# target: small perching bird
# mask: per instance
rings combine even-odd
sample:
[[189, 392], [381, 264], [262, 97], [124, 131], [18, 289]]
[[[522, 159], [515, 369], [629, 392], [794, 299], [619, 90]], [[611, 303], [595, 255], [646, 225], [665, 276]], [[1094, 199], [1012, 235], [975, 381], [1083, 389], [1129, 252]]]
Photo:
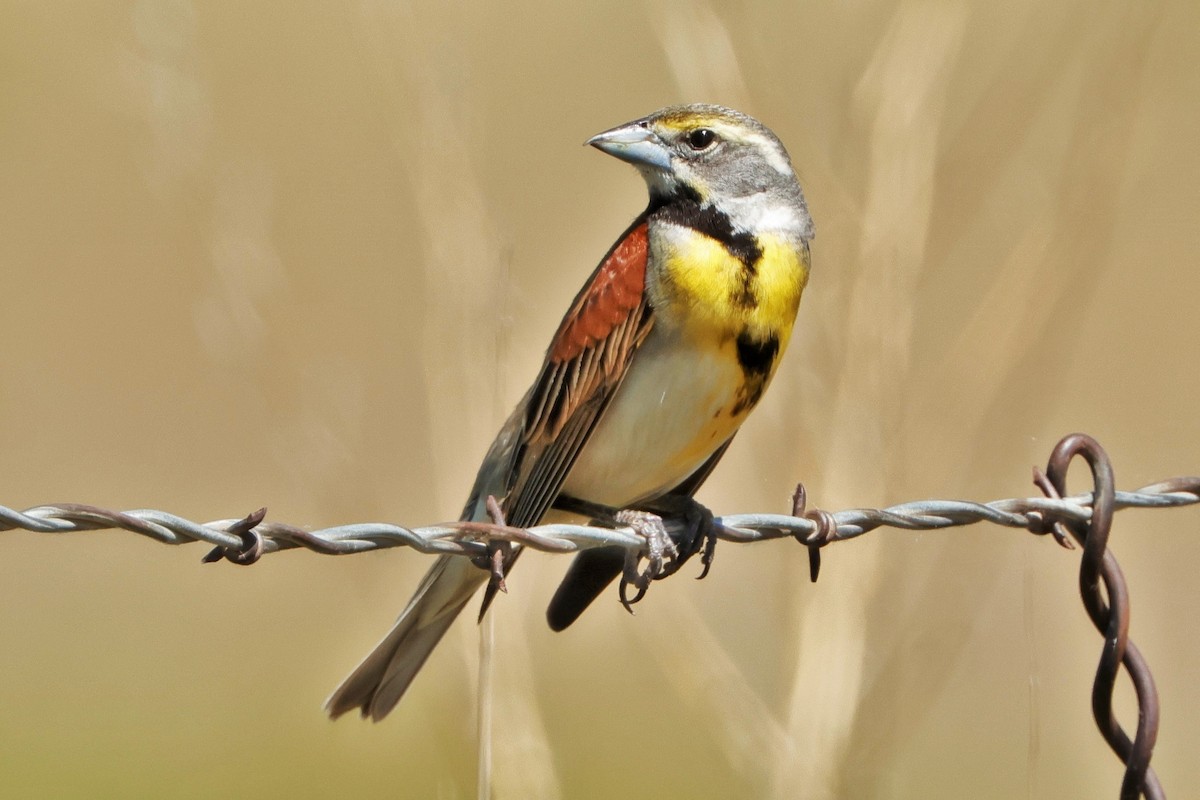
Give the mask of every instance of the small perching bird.
[[[591, 137], [587, 143], [637, 167], [649, 187], [650, 203], [608, 251], [561, 321], [536, 380], [500, 431], [483, 461], [462, 519], [488, 521], [488, 497], [499, 498], [507, 525], [529, 528], [583, 504], [612, 509], [660, 509], [689, 503], [766, 389], [788, 343], [809, 269], [812, 222], [788, 155], [778, 138], [756, 119], [719, 105], [673, 106]], [[490, 574], [465, 557], [441, 556], [431, 568], [389, 633], [331, 696], [325, 707], [334, 719], [353, 708], [378, 721], [396, 705], [439, 640]], [[546, 613], [552, 629], [564, 630], [623, 569], [625, 554], [621, 549], [597, 548], [578, 554]]]

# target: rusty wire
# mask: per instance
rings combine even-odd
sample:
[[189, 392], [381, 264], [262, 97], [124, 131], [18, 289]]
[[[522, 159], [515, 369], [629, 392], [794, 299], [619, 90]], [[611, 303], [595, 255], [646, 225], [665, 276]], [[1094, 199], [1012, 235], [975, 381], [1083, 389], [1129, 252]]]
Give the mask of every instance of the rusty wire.
[[[1035, 480], [1049, 497], [1059, 497], [1065, 490], [1066, 475], [1071, 462], [1078, 455], [1086, 461], [1093, 477], [1093, 512], [1089, 521], [1054, 519], [1052, 526], [1059, 534], [1068, 533], [1083, 547], [1080, 570], [1080, 592], [1089, 617], [1104, 637], [1104, 644], [1093, 685], [1092, 706], [1096, 724], [1110, 747], [1126, 765], [1120, 796], [1124, 800], [1135, 800], [1139, 795], [1154, 800], [1166, 796], [1150, 764], [1159, 724], [1159, 700], [1153, 677], [1147, 663], [1128, 635], [1130, 612], [1128, 588], [1115, 557], [1107, 547], [1115, 506], [1115, 483], [1111, 463], [1105, 451], [1091, 436], [1074, 433], [1060, 441], [1052, 453], [1045, 474], [1035, 474]], [[1114, 715], [1112, 703], [1118, 672], [1123, 665], [1135, 688], [1139, 712], [1135, 737], [1132, 741]], [[1051, 532], [1048, 525], [1034, 532]]]
[[[1092, 711], [1103, 737], [1126, 766], [1120, 798], [1166, 797], [1149, 763], [1157, 735], [1159, 704], [1153, 678], [1144, 657], [1128, 637], [1129, 593], [1120, 569], [1107, 544], [1114, 512], [1127, 508], [1166, 508], [1200, 503], [1200, 476], [1170, 478], [1130, 492], [1115, 491], [1111, 463], [1097, 441], [1080, 433], [1065, 437], [1054, 450], [1045, 473], [1035, 470], [1035, 482], [1046, 496], [979, 502], [928, 499], [880, 509], [855, 509], [832, 512], [808, 508], [803, 485], [793, 495], [792, 514], [740, 514], [712, 518], [710, 534], [717, 539], [742, 543], [792, 537], [808, 548], [812, 581], [818, 577], [821, 547], [884, 527], [911, 530], [933, 530], [986, 522], [1053, 536], [1064, 547], [1073, 547], [1072, 539], [1082, 546], [1080, 589], [1086, 611], [1105, 640], [1093, 688]], [[645, 555], [651, 546], [646, 536], [630, 528], [553, 524], [524, 529], [508, 526], [497, 516], [494, 522], [460, 521], [416, 528], [380, 523], [351, 524], [310, 531], [297, 526], [265, 520], [265, 508], [242, 517], [200, 524], [159, 510], [113, 511], [84, 504], [53, 504], [18, 511], [0, 506], [0, 531], [19, 529], [49, 534], [111, 529], [126, 530], [169, 545], [203, 541], [214, 547], [202, 560], [249, 565], [268, 553], [302, 547], [326, 555], [351, 554], [404, 545], [424, 553], [468, 556], [485, 565], [490, 563], [497, 543], [517, 544], [545, 552], [568, 553], [596, 547], [621, 547], [635, 555]], [[1122, 665], [1130, 676], [1138, 699], [1139, 719], [1133, 740], [1115, 718], [1111, 703], [1116, 679]], [[1064, 497], [1066, 469], [1076, 455], [1084, 458], [1092, 471], [1094, 492]], [[683, 522], [664, 519], [666, 531], [674, 537], [684, 532]]]

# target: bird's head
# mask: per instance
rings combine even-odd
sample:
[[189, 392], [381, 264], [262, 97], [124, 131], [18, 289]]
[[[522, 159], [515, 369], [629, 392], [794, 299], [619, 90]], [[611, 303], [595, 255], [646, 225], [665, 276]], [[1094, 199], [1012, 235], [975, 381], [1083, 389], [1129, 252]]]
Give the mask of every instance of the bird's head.
[[750, 116], [722, 106], [705, 104], [666, 107], [649, 115], [595, 135], [586, 143], [635, 166], [646, 180], [653, 202], [667, 202], [680, 197], [720, 208], [745, 227], [790, 229], [807, 237], [811, 235], [811, 222], [787, 151], [773, 132]]

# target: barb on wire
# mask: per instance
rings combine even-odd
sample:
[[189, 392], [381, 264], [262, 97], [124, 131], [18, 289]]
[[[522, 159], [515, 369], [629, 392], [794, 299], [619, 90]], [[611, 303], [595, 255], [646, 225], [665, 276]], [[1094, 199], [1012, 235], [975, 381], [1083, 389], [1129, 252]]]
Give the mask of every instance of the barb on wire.
[[[1157, 735], [1159, 704], [1150, 668], [1129, 637], [1129, 594], [1122, 573], [1107, 545], [1114, 512], [1127, 508], [1168, 508], [1200, 503], [1200, 476], [1176, 477], [1129, 492], [1116, 491], [1109, 458], [1094, 438], [1074, 433], [1056, 446], [1045, 473], [1035, 472], [1035, 482], [1046, 496], [981, 502], [925, 500], [879, 509], [856, 509], [833, 512], [808, 508], [803, 485], [793, 495], [792, 514], [741, 514], [707, 519], [703, 563], [707, 573], [715, 539], [741, 543], [792, 537], [808, 548], [811, 579], [817, 580], [823, 547], [885, 526], [905, 530], [935, 530], [986, 522], [1052, 536], [1065, 547], [1081, 546], [1080, 590], [1089, 616], [1106, 641], [1093, 686], [1093, 713], [1104, 739], [1127, 766], [1120, 797], [1157, 799], [1165, 795], [1149, 763]], [[559, 524], [522, 529], [506, 525], [498, 503], [490, 501], [491, 522], [467, 521], [412, 528], [380, 523], [350, 524], [313, 531], [265, 519], [265, 508], [240, 518], [201, 524], [158, 510], [113, 511], [82, 504], [43, 505], [21, 511], [0, 507], [0, 531], [19, 529], [49, 534], [111, 529], [129, 531], [170, 545], [202, 540], [214, 547], [202, 560], [250, 565], [266, 554], [298, 548], [332, 556], [406, 545], [422, 553], [463, 555], [490, 572], [492, 590], [504, 590], [504, 571], [514, 544], [559, 554], [599, 547], [625, 548], [635, 563], [644, 557], [657, 564], [641, 575], [648, 580], [673, 573], [680, 565], [662, 557], [663, 542], [627, 526], [602, 527]], [[1118, 673], [1123, 666], [1133, 682], [1139, 705], [1138, 725], [1132, 740], [1113, 715], [1112, 697]], [[1084, 458], [1092, 471], [1094, 492], [1063, 497], [1067, 468], [1076, 455]], [[687, 533], [687, 520], [666, 518], [661, 526], [673, 540]]]

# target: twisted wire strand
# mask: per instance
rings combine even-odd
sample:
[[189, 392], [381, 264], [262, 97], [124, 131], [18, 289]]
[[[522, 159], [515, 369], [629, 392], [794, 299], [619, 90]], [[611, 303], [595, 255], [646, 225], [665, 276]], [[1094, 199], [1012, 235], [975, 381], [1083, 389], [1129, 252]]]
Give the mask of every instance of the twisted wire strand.
[[[324, 555], [341, 555], [405, 546], [426, 554], [452, 554], [472, 557], [487, 556], [487, 541], [505, 541], [552, 553], [571, 553], [595, 547], [616, 546], [635, 551], [644, 550], [647, 540], [628, 527], [608, 528], [568, 524], [542, 525], [525, 529], [482, 522], [450, 522], [414, 528], [385, 523], [355, 523], [310, 531], [298, 526], [263, 519], [263, 508], [248, 517], [199, 523], [160, 510], [146, 509], [115, 511], [82, 504], [45, 504], [20, 511], [0, 506], [0, 532], [18, 529], [41, 533], [56, 534], [112, 529], [129, 531], [165, 544], [177, 545], [197, 541], [213, 545], [226, 557], [247, 551], [247, 534], [261, 541], [261, 555], [302, 547]], [[1047, 519], [1086, 524], [1092, 517], [1092, 493], [1085, 493], [1058, 499], [1043, 497], [1013, 498], [981, 503], [953, 500], [921, 500], [879, 509], [850, 509], [829, 513], [834, 525], [825, 532], [818, 520], [797, 515], [758, 513], [728, 515], [714, 518], [716, 536], [724, 541], [743, 543], [793, 537], [806, 544], [823, 544], [855, 538], [883, 526], [907, 530], [935, 530], [984, 522], [1039, 532]], [[1116, 491], [1112, 509], [1178, 507], [1200, 503], [1200, 476], [1184, 476], [1161, 481], [1133, 491]], [[684, 524], [666, 519], [668, 533], [680, 533]], [[810, 541], [824, 533], [826, 541]]]
[[[1060, 535], [1071, 535], [1083, 548], [1079, 579], [1080, 593], [1086, 610], [1094, 625], [1105, 639], [1093, 683], [1092, 704], [1094, 720], [1105, 740], [1126, 766], [1119, 796], [1124, 800], [1135, 800], [1139, 797], [1160, 800], [1166, 796], [1150, 762], [1157, 737], [1160, 707], [1156, 686], [1148, 664], [1129, 636], [1130, 602], [1128, 587], [1114, 555], [1107, 547], [1115, 508], [1114, 474], [1109, 456], [1094, 438], [1083, 434], [1073, 434], [1062, 439], [1053, 450], [1045, 474], [1035, 474], [1035, 480], [1048, 496], [1057, 497], [1064, 489], [1067, 471], [1076, 456], [1085, 460], [1092, 475], [1095, 501], [1091, 519], [1086, 522], [1058, 520], [1053, 523]], [[1113, 709], [1113, 697], [1118, 674], [1123, 667], [1135, 689], [1138, 707], [1135, 735], [1132, 739], [1117, 719]]]

